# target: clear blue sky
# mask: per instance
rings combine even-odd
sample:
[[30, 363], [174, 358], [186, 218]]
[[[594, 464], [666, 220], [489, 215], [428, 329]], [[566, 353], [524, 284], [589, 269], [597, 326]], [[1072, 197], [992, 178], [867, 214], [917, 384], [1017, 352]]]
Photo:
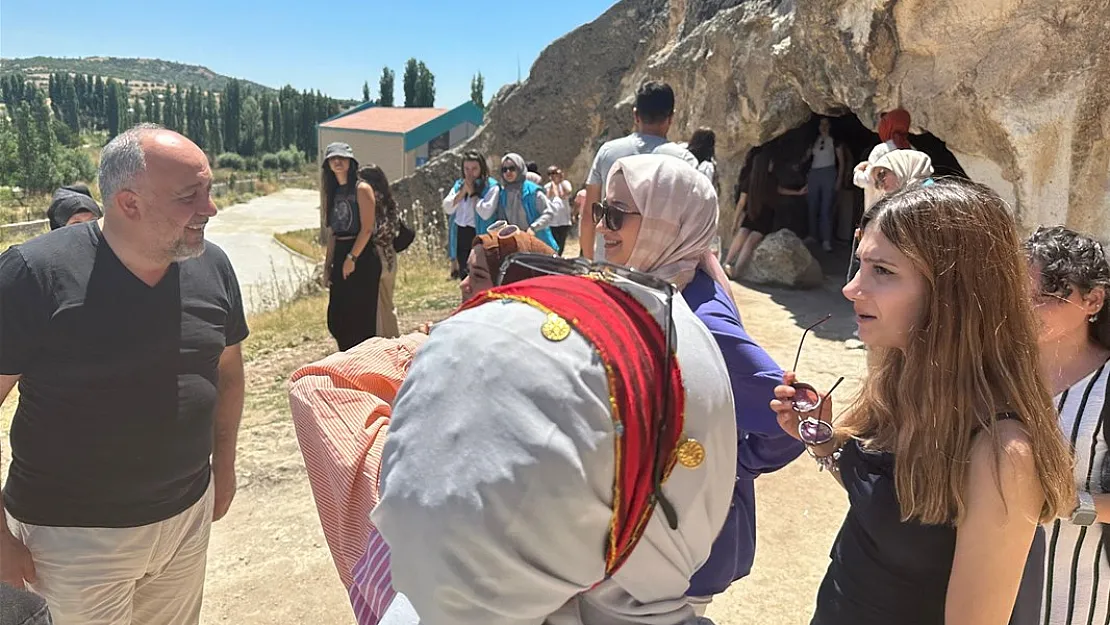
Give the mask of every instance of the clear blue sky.
[[376, 0], [312, 3], [307, 0], [194, 0], [187, 2], [120, 0], [3, 0], [0, 4], [0, 57], [54, 56], [59, 57], [107, 56], [157, 58], [205, 66], [216, 72], [277, 87], [288, 83], [299, 89], [318, 89], [334, 97], [360, 99], [363, 80], [370, 81], [372, 97], [376, 97], [381, 67], [388, 65], [396, 74], [395, 100], [403, 102], [402, 77], [404, 62], [411, 57], [423, 60], [436, 77], [436, 105], [450, 108], [468, 99], [471, 76], [480, 70], [485, 77], [487, 102], [501, 85], [516, 81], [518, 55], [522, 79], [545, 45], [607, 11], [614, 0], [562, 0], [552, 3]]

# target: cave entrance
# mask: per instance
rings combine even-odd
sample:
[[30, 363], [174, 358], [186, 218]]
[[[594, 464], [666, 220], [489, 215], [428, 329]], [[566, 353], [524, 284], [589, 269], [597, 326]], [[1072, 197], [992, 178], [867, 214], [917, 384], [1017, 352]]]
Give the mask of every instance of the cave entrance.
[[[867, 159], [873, 147], [881, 142], [877, 134], [862, 124], [857, 116], [849, 110], [845, 109], [826, 116], [812, 114], [808, 120], [750, 151], [733, 190], [733, 204], [738, 199], [740, 190], [750, 187], [753, 156], [760, 151], [769, 151], [772, 175], [780, 191], [775, 204], [774, 230], [788, 228], [804, 239], [810, 236], [808, 198], [804, 195], [789, 195], [789, 191], [797, 191], [806, 187], [810, 163], [806, 153], [818, 138], [820, 120], [827, 117], [831, 125], [830, 132], [837, 147], [838, 157], [845, 161], [845, 175], [837, 181], [832, 217], [833, 253], [824, 252], [818, 243], [813, 243], [810, 247], [828, 275], [842, 274], [846, 268], [855, 227], [863, 215], [863, 191], [852, 183], [852, 171], [856, 164]], [[967, 177], [964, 168], [942, 140], [929, 132], [910, 135], [910, 142], [914, 149], [930, 155], [936, 176], [952, 176]]]

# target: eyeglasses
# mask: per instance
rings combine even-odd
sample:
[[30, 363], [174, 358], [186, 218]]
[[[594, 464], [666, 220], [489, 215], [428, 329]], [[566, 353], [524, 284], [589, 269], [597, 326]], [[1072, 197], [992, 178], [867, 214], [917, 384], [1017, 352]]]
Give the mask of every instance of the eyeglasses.
[[655, 415], [655, 422], [658, 434], [653, 462], [653, 488], [654, 496], [672, 530], [678, 529], [678, 518], [676, 509], [663, 492], [662, 485], [668, 461], [662, 457], [661, 443], [670, 432], [673, 422], [669, 417], [672, 403], [670, 392], [671, 358], [675, 349], [672, 310], [675, 287], [666, 281], [645, 273], [602, 261], [593, 262], [582, 258], [566, 258], [529, 253], [516, 253], [507, 257], [501, 267], [496, 285], [503, 286], [518, 281], [543, 275], [553, 275], [590, 276], [611, 283], [621, 280], [626, 280], [663, 295], [665, 302], [665, 346], [663, 378], [664, 395], [659, 414]]
[[501, 168], [501, 171], [503, 174], [512, 172], [516, 172], [519, 170], [514, 166], [506, 166]]
[[[801, 415], [806, 414], [806, 418], [800, 420], [798, 427], [799, 438], [808, 446], [814, 446], [826, 443], [833, 439], [834, 431], [831, 423], [821, 420], [819, 410], [822, 405], [845, 378], [841, 376], [825, 395], [821, 396], [813, 386], [805, 383], [796, 382], [792, 385], [795, 390], [795, 394], [792, 404], [793, 410]], [[809, 331], [826, 322], [832, 317], [831, 313], [806, 328], [800, 341], [792, 370], [796, 372], [802, 348], [805, 339]]]
[[596, 202], [592, 205], [592, 215], [595, 224], [604, 223], [605, 228], [611, 231], [617, 231], [622, 228], [625, 217], [631, 215], [640, 215], [638, 213], [618, 204], [610, 204], [604, 201]]

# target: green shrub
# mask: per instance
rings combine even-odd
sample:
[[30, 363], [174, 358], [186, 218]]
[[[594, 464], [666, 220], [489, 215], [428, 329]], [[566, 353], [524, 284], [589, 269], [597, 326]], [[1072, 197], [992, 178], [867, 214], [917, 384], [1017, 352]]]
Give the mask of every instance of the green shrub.
[[80, 136], [72, 130], [69, 126], [58, 118], [51, 119], [51, 127], [59, 143], [63, 146], [69, 148], [76, 148], [80, 146]]
[[247, 166], [245, 159], [239, 154], [227, 152], [219, 155], [216, 160], [217, 165], [219, 168], [223, 168], [237, 170], [244, 170]]
[[280, 151], [277, 155], [280, 161], [280, 166], [283, 171], [287, 171], [299, 168], [305, 161], [304, 154], [293, 146], [290, 146], [284, 150]]
[[256, 171], [260, 169], [260, 159], [255, 156], [249, 156], [245, 158], [245, 169], [249, 171]]
[[269, 153], [262, 156], [261, 161], [262, 168], [268, 170], [276, 170], [282, 167], [281, 161], [278, 154]]
[[75, 149], [67, 149], [60, 152], [57, 164], [59, 175], [63, 184], [70, 184], [77, 181], [91, 181], [97, 178], [97, 169], [91, 158], [86, 152]]

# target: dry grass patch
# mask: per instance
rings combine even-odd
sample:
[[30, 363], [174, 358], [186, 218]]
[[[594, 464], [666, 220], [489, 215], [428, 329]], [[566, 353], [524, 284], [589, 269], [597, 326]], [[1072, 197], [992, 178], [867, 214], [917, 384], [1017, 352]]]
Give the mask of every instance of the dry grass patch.
[[274, 238], [281, 244], [299, 254], [320, 261], [325, 260], [326, 248], [318, 242], [318, 236], [319, 230], [315, 228], [309, 228], [274, 234]]

